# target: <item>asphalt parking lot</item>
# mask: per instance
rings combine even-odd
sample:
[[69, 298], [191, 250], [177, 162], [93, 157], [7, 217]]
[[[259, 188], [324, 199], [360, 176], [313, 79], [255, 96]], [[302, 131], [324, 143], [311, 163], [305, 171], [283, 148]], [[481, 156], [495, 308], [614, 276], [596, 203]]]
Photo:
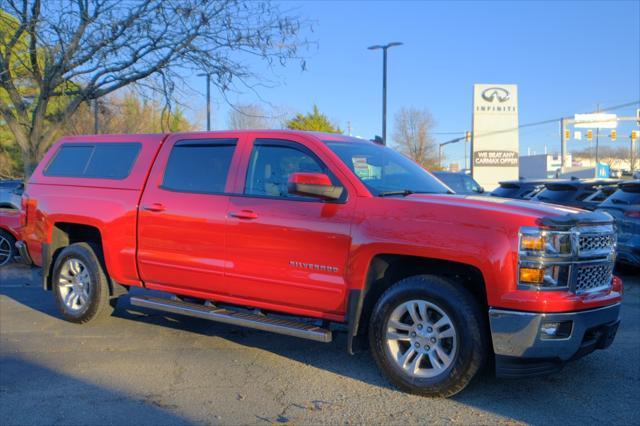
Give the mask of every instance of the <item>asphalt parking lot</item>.
[[0, 425], [55, 424], [253, 424], [276, 423], [313, 424], [394, 424], [420, 423], [495, 424], [640, 424], [640, 277], [624, 274], [626, 289], [621, 328], [613, 345], [607, 351], [598, 351], [567, 366], [562, 372], [543, 378], [516, 381], [499, 380], [486, 375], [453, 399], [430, 399], [399, 393], [377, 372], [370, 354], [346, 355], [344, 335], [339, 335], [330, 345], [134, 308], [124, 296], [112, 318], [104, 324], [79, 326], [60, 320], [51, 294], [41, 290], [38, 271], [15, 265], [0, 270]]

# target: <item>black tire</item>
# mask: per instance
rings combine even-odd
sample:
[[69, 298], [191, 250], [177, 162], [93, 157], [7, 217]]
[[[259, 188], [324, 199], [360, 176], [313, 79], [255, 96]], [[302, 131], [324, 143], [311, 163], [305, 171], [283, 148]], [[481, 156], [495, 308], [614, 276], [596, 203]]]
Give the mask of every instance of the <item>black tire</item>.
[[[463, 390], [482, 369], [487, 360], [490, 348], [487, 332], [487, 316], [470, 293], [447, 279], [430, 275], [418, 275], [401, 280], [388, 289], [379, 299], [372, 312], [369, 328], [369, 340], [374, 358], [378, 366], [391, 382], [403, 391], [424, 396], [439, 397], [449, 397]], [[437, 307], [448, 316], [456, 334], [456, 350], [448, 367], [433, 377], [417, 377], [402, 369], [393, 356], [386, 337], [390, 318], [395, 309], [412, 300], [425, 301]], [[422, 365], [433, 366], [430, 361], [419, 360], [417, 364]], [[405, 342], [406, 347], [412, 347], [416, 343]], [[425, 345], [422, 350], [431, 348]]]
[[[78, 323], [98, 322], [107, 318], [112, 314], [113, 308], [110, 302], [109, 282], [101, 261], [101, 252], [98, 247], [85, 243], [75, 243], [63, 249], [56, 259], [53, 271], [52, 284], [57, 306], [63, 317], [68, 321]], [[64, 299], [68, 292], [63, 284], [69, 281], [65, 279], [61, 280], [61, 274], [70, 275], [62, 269], [68, 267], [70, 261], [81, 261], [82, 269], [86, 268], [89, 279], [86, 285], [86, 293], [89, 299], [75, 310], [66, 304]]]
[[13, 261], [17, 253], [17, 250], [15, 246], [16, 240], [13, 235], [6, 231], [0, 228], [0, 267], [7, 265]]

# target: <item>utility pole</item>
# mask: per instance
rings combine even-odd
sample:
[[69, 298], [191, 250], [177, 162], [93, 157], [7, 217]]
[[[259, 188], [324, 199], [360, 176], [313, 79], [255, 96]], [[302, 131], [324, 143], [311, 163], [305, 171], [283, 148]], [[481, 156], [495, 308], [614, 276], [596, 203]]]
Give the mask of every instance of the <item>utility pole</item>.
[[206, 93], [207, 113], [207, 131], [211, 131], [211, 104], [210, 81], [210, 73], [203, 73], [196, 75], [201, 77], [203, 76], [206, 77]]
[[387, 50], [392, 47], [404, 44], [400, 42], [394, 42], [384, 45], [376, 45], [368, 47], [369, 50], [383, 49], [383, 72], [382, 95], [383, 99], [382, 112], [382, 137], [383, 145], [386, 145], [387, 140], [386, 133], [387, 122], [386, 118], [387, 112]]
[[98, 134], [100, 133], [99, 126], [99, 110], [98, 99], [94, 99], [94, 104], [93, 102], [94, 110], [94, 134]]

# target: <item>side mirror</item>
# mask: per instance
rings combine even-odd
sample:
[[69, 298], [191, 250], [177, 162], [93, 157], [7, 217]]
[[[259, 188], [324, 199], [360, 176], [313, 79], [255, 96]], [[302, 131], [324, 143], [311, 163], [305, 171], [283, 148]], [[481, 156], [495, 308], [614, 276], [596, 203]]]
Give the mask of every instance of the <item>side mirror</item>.
[[340, 198], [343, 192], [344, 188], [340, 186], [334, 186], [328, 175], [321, 173], [293, 173], [289, 176], [288, 183], [288, 191], [290, 194], [313, 197], [332, 200], [336, 200]]

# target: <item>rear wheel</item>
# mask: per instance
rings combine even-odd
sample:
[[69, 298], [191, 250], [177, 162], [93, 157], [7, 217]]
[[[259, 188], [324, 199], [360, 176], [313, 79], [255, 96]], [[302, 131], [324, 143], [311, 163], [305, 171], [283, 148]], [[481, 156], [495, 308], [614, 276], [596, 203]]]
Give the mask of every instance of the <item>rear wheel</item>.
[[16, 239], [8, 232], [4, 230], [0, 229], [0, 266], [4, 266], [11, 262], [16, 254], [16, 250], [15, 245]]
[[76, 243], [65, 248], [56, 259], [53, 272], [53, 286], [58, 308], [65, 319], [72, 322], [85, 323], [103, 319], [111, 315], [113, 309], [110, 303], [108, 279], [98, 257], [99, 249], [86, 243]]
[[469, 293], [452, 282], [436, 276], [422, 275], [408, 278], [396, 283], [383, 294], [374, 308], [369, 329], [369, 337], [375, 361], [386, 376], [397, 386], [403, 390], [420, 395], [447, 397], [460, 392], [477, 374], [485, 362], [489, 348], [485, 328], [486, 321], [477, 303]]

